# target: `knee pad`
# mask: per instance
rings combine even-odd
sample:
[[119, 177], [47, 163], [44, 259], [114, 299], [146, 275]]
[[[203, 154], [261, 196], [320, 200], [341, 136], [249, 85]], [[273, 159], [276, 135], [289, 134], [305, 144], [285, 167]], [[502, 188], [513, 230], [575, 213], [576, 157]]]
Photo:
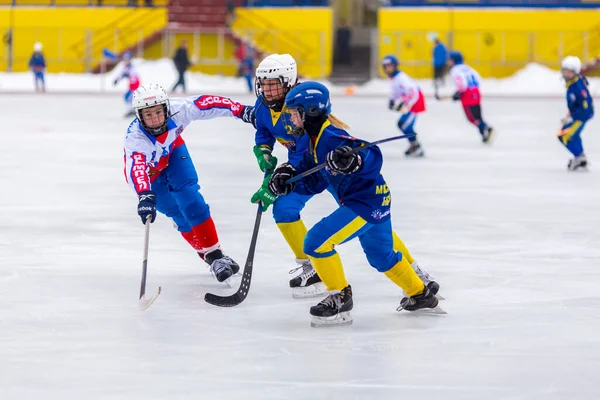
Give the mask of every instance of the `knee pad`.
[[402, 253], [391, 250], [386, 254], [378, 253], [374, 253], [370, 254], [365, 252], [369, 264], [379, 272], [385, 272], [391, 269], [398, 261], [402, 260]]
[[305, 237], [304, 244], [304, 253], [312, 257], [317, 258], [323, 258], [328, 257], [336, 253], [332, 245], [327, 245], [328, 238], [320, 234], [313, 229], [312, 229], [307, 232]]
[[276, 223], [286, 223], [298, 221], [300, 218], [300, 210], [292, 204], [282, 201], [276, 201], [273, 205], [273, 216]]
[[198, 191], [193, 193], [194, 194], [189, 193], [182, 196], [184, 199], [177, 202], [182, 205], [182, 211], [183, 215], [187, 221], [191, 226], [195, 226], [202, 223], [207, 220], [210, 216], [210, 208], [208, 204], [206, 204], [203, 198]]

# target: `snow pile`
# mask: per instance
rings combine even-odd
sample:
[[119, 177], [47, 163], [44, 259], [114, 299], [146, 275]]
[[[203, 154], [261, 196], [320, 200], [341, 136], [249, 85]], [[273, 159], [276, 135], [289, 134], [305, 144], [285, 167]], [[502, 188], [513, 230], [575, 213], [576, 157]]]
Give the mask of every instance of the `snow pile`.
[[[538, 64], [529, 64], [524, 68], [508, 78], [497, 79], [489, 78], [482, 80], [482, 90], [485, 96], [564, 96], [564, 85], [559, 72]], [[127, 81], [123, 80], [113, 87], [113, 82], [121, 69], [121, 65], [106, 74], [86, 74], [53, 73], [46, 76], [47, 88], [48, 92], [89, 93], [103, 92], [114, 93], [123, 93], [127, 88]], [[187, 79], [188, 91], [192, 93], [243, 94], [248, 93], [244, 78], [239, 78], [188, 72]], [[143, 82], [156, 82], [169, 90], [177, 79], [177, 73], [170, 58], [153, 61], [134, 58], [134, 64]], [[22, 73], [0, 73], [0, 93], [33, 92], [33, 76], [28, 72]], [[386, 96], [389, 89], [389, 83], [383, 79], [375, 79], [363, 85], [355, 87], [353, 91], [355, 96]], [[433, 95], [432, 81], [428, 79], [418, 81], [426, 95]], [[600, 96], [600, 78], [590, 78], [592, 95]], [[329, 86], [333, 94], [346, 94], [346, 87], [333, 85], [326, 81], [321, 81]], [[448, 78], [447, 86], [441, 90], [441, 94], [450, 94], [454, 88]]]

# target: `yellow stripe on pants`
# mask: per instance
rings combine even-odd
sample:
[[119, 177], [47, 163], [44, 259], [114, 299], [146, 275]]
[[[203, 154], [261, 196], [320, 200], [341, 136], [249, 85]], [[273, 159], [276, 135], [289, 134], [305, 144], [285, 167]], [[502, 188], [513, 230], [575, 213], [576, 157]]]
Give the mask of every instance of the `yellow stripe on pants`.
[[[309, 257], [317, 273], [328, 290], [341, 290], [348, 286], [343, 267], [339, 254], [336, 251], [334, 254], [323, 258]], [[316, 253], [328, 253], [334, 250], [334, 246], [343, 242], [353, 235], [368, 222], [362, 218], [358, 216], [330, 237], [316, 249]]]

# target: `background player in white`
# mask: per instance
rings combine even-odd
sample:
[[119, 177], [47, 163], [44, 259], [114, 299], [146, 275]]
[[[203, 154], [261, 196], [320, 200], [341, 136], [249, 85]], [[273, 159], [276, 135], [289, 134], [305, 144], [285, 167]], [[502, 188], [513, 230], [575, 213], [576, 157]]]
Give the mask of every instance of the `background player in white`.
[[418, 114], [425, 111], [425, 104], [424, 97], [418, 84], [406, 74], [398, 69], [399, 61], [394, 55], [387, 55], [382, 60], [382, 66], [385, 72], [391, 78], [391, 92], [389, 100], [389, 109], [398, 111], [402, 114], [398, 122], [398, 128], [405, 134], [414, 134], [414, 136], [408, 139], [410, 144], [409, 148], [405, 151], [405, 155], [409, 157], [421, 157], [425, 154], [417, 138], [414, 129], [414, 125]]
[[117, 85], [120, 80], [125, 78], [128, 79], [129, 83], [128, 91], [124, 95], [124, 100], [126, 104], [127, 110], [128, 110], [125, 115], [126, 118], [136, 115], [132, 105], [132, 96], [135, 90], [137, 90], [141, 83], [140, 78], [132, 63], [131, 56], [131, 52], [125, 52], [122, 58], [125, 63], [122, 70], [115, 80], [114, 79], [113, 85]]
[[450, 68], [450, 74], [456, 85], [456, 91], [452, 98], [455, 101], [460, 100], [468, 120], [479, 129], [483, 143], [489, 143], [493, 136], [494, 130], [483, 120], [481, 108], [481, 94], [479, 89], [481, 78], [479, 74], [472, 68], [464, 63], [463, 55], [457, 51], [451, 51], [447, 63]]
[[167, 93], [160, 85], [152, 84], [138, 88], [133, 94], [133, 104], [137, 118], [130, 124], [124, 141], [125, 159], [125, 178], [137, 194], [139, 199], [138, 212], [144, 224], [148, 217], [154, 222], [157, 210], [174, 220], [178, 230], [187, 241], [210, 266], [213, 273], [220, 283], [239, 271], [239, 265], [221, 251], [217, 231], [208, 206], [199, 190], [198, 177], [193, 163], [181, 134], [186, 126], [195, 120], [211, 119], [218, 117], [237, 117], [248, 123], [253, 123], [254, 110], [252, 106], [245, 106], [227, 98], [210, 95], [195, 97], [169, 99]]

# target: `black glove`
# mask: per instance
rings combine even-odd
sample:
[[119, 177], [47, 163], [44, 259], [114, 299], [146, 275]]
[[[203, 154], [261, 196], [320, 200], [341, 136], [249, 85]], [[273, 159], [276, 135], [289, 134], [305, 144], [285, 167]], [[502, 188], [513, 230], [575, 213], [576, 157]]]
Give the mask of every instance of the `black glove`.
[[113, 86], [116, 86], [118, 84], [119, 80], [120, 79], [115, 79], [113, 82]]
[[452, 99], [454, 101], [460, 100], [462, 95], [461, 94], [461, 93], [457, 91], [453, 94]]
[[243, 109], [241, 119], [246, 123], [251, 123], [256, 129], [256, 119], [255, 110], [254, 106], [250, 106], [246, 105]]
[[394, 110], [395, 105], [395, 101], [391, 99], [389, 101], [389, 105], [388, 105], [390, 110]]
[[287, 195], [291, 193], [295, 188], [296, 182], [294, 182], [286, 185], [286, 181], [296, 176], [297, 172], [293, 166], [288, 163], [284, 163], [277, 167], [271, 177], [268, 185], [269, 189], [273, 194], [278, 195]]
[[138, 214], [141, 218], [143, 224], [145, 224], [147, 217], [151, 215], [151, 222], [154, 222], [156, 218], [156, 194], [152, 191], [145, 191], [138, 194], [139, 195]]
[[328, 153], [326, 159], [326, 165], [331, 171], [343, 174], [351, 174], [358, 171], [362, 165], [362, 157], [357, 153], [352, 153], [352, 148], [348, 146], [342, 146]]

